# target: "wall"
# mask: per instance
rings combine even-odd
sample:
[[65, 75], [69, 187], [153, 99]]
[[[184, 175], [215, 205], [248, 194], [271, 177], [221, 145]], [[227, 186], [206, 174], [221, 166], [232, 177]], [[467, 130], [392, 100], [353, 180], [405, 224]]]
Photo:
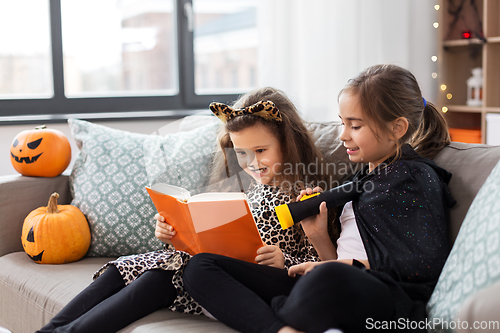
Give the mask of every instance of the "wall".
[[286, 92], [308, 121], [325, 121], [338, 120], [338, 109], [337, 96], [348, 80], [367, 67], [382, 63], [389, 63], [401, 66], [413, 72], [419, 83], [423, 95], [428, 101], [436, 102], [438, 89], [437, 80], [432, 77], [432, 73], [437, 71], [437, 64], [430, 59], [437, 54], [437, 31], [432, 24], [437, 21], [438, 12], [433, 8], [437, 1], [433, 0], [316, 0], [312, 1], [296, 0], [268, 0], [259, 2], [258, 24], [259, 30], [259, 85], [276, 87]]
[[[170, 132], [175, 132], [178, 128], [180, 121], [168, 120], [154, 120], [109, 121], [95, 121], [95, 123], [113, 128], [137, 133], [150, 134], [161, 129], [161, 135]], [[0, 126], [0, 176], [5, 175], [17, 174], [17, 172], [13, 167], [10, 160], [10, 147], [16, 135], [22, 131], [32, 129], [38, 125], [7, 125], [5, 126]], [[70, 172], [73, 164], [78, 153], [78, 148], [71, 134], [67, 123], [61, 124], [48, 124], [47, 128], [55, 129], [64, 133], [70, 142], [72, 150], [72, 158], [71, 163], [66, 172]]]

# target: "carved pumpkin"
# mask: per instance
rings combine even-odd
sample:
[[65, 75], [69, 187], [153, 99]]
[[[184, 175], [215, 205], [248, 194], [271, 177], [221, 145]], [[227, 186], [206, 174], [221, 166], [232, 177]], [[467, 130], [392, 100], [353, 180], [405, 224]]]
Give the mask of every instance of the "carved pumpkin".
[[45, 264], [59, 264], [72, 262], [81, 259], [86, 253], [90, 245], [91, 236], [89, 227], [86, 219], [82, 212], [76, 207], [71, 205], [57, 205], [58, 193], [53, 193], [50, 198], [47, 207], [41, 207], [34, 210], [26, 217], [23, 226], [21, 240], [25, 251], [31, 259], [38, 263]]
[[61, 131], [52, 129], [48, 129], [44, 126], [40, 126], [32, 130], [21, 131], [14, 139], [10, 149], [11, 157], [11, 162], [16, 171], [26, 176], [54, 177], [62, 173], [68, 166], [71, 160], [71, 147], [68, 140]]

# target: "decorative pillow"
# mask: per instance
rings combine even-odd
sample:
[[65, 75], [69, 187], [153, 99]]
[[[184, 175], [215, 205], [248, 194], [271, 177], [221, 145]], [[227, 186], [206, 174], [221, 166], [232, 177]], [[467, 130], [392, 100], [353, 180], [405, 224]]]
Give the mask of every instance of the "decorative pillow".
[[208, 177], [208, 168], [215, 148], [217, 125], [216, 121], [191, 131], [173, 133], [164, 136], [139, 134], [119, 130], [72, 118], [68, 122], [75, 140], [81, 148], [70, 177], [70, 183], [73, 199], [72, 204], [79, 208], [87, 217], [91, 230], [91, 244], [87, 256], [102, 257], [108, 256], [113, 257], [147, 252], [160, 249], [162, 244], [154, 235], [155, 222], [154, 217], [156, 210], [145, 188], [147, 186], [157, 182], [163, 182], [183, 187], [194, 193], [204, 185]]
[[452, 332], [456, 324], [456, 318], [459, 310], [468, 297], [500, 280], [500, 206], [497, 201], [500, 196], [500, 161], [494, 168], [470, 206], [450, 254], [445, 264], [435, 289], [427, 306], [429, 321], [433, 323], [444, 323], [433, 327], [433, 332]]

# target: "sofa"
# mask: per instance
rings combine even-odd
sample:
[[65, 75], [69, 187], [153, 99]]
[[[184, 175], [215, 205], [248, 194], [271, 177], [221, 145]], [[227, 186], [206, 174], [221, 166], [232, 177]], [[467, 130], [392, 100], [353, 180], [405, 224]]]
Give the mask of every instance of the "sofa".
[[[154, 211], [142, 208], [151, 204], [146, 197], [137, 196], [144, 186], [153, 181], [178, 181], [180, 185], [192, 182], [191, 186], [200, 188], [207, 176], [206, 166], [212, 158], [212, 154], [196, 155], [197, 151], [215, 149], [206, 143], [215, 138], [215, 125], [207, 125], [214, 118], [206, 116], [191, 116], [182, 120], [177, 132], [165, 134], [159, 128], [154, 138], [110, 129], [103, 126], [76, 120], [69, 123], [75, 140], [82, 149], [71, 173], [51, 178], [17, 176], [0, 176], [0, 326], [16, 333], [33, 332], [44, 325], [74, 297], [91, 282], [93, 273], [110, 260], [124, 254], [146, 251], [162, 245], [154, 242], [154, 221], [150, 218]], [[37, 264], [26, 255], [21, 244], [21, 231], [24, 219], [32, 209], [47, 205], [48, 198], [54, 191], [59, 193], [59, 204], [73, 204], [80, 208], [89, 220], [93, 239], [89, 253], [80, 261], [59, 265]], [[466, 215], [477, 194], [500, 159], [500, 146], [492, 146], [454, 142], [441, 151], [435, 159], [436, 163], [453, 173], [450, 189], [457, 202], [450, 212], [450, 243], [455, 243], [452, 252], [455, 263], [445, 264], [446, 278], [466, 273], [465, 269], [456, 267], [464, 250], [455, 248], [467, 243], [467, 235], [462, 236], [464, 240], [457, 244], [461, 236], [460, 229], [463, 221], [474, 218]], [[479, 286], [470, 288], [457, 299], [456, 284], [440, 280], [429, 306], [429, 320], [435, 320], [437, 324], [429, 329], [436, 331], [451, 331], [436, 320], [445, 316], [448, 321], [461, 317], [471, 321], [486, 315], [479, 310], [481, 306], [498, 307], [500, 278], [495, 277]], [[222, 323], [206, 317], [182, 314], [162, 309], [126, 327], [121, 332], [234, 332]], [[337, 138], [341, 130], [341, 123], [309, 123], [315, 140], [330, 168], [330, 186], [337, 184], [350, 175], [356, 167], [349, 162], [341, 143]], [[120, 182], [120, 190], [127, 189], [130, 194], [118, 196], [112, 186]], [[112, 216], [116, 220], [110, 229], [99, 224], [103, 219], [110, 220]], [[143, 176], [129, 176], [142, 167], [146, 170]], [[133, 165], [133, 155], [141, 154], [139, 166]], [[500, 231], [500, 223], [494, 231], [490, 225], [486, 236]], [[499, 312], [490, 310], [488, 317], [500, 317]], [[498, 209], [484, 219], [498, 217]], [[499, 205], [494, 199], [490, 205], [493, 210]], [[156, 142], [156, 148], [147, 147], [149, 141]], [[101, 198], [97, 201], [92, 208], [92, 198]], [[136, 140], [136, 146], [132, 146], [129, 140]], [[206, 141], [192, 143], [203, 137]], [[471, 250], [479, 256], [477, 248]], [[109, 216], [101, 217], [102, 211]], [[108, 158], [115, 153], [117, 158]], [[192, 150], [188, 155], [184, 149]], [[163, 162], [157, 163], [162, 155]], [[172, 161], [169, 156], [177, 156]], [[484, 246], [481, 251], [489, 251]]]

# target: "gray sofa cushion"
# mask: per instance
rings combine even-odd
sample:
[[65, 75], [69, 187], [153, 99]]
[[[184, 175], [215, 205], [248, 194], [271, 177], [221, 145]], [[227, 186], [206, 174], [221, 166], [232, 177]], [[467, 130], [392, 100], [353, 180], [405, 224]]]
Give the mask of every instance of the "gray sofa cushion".
[[[8, 328], [13, 332], [34, 332], [45, 324], [82, 290], [91, 283], [93, 273], [112, 258], [86, 258], [77, 262], [61, 265], [43, 265], [33, 263], [24, 252], [17, 252], [0, 257], [0, 307], [3, 319], [0, 325]], [[221, 323], [202, 316], [189, 315], [173, 312], [167, 309], [163, 309], [143, 318], [120, 331], [121, 332], [191, 332], [235, 332]]]
[[308, 126], [312, 134], [315, 143], [322, 153], [326, 163], [326, 167], [323, 171], [328, 184], [326, 185], [324, 189], [329, 189], [341, 185], [344, 180], [355, 173], [355, 172], [361, 165], [350, 162], [350, 161], [342, 142], [338, 139], [342, 131], [342, 127], [341, 122], [318, 123], [310, 123]]
[[0, 296], [0, 307], [3, 319], [9, 321], [0, 323], [14, 332], [32, 332], [40, 328], [52, 318], [67, 303], [89, 284], [92, 280], [92, 272], [111, 259], [108, 258], [91, 258], [76, 262], [62, 265], [48, 265], [36, 264], [23, 252], [16, 252], [0, 257]]
[[467, 212], [474, 198], [490, 173], [500, 159], [500, 146], [476, 145], [457, 142], [452, 142], [449, 146], [445, 147], [434, 159], [437, 164], [453, 174], [449, 186], [451, 192], [457, 203], [450, 211], [450, 239], [454, 241]]

